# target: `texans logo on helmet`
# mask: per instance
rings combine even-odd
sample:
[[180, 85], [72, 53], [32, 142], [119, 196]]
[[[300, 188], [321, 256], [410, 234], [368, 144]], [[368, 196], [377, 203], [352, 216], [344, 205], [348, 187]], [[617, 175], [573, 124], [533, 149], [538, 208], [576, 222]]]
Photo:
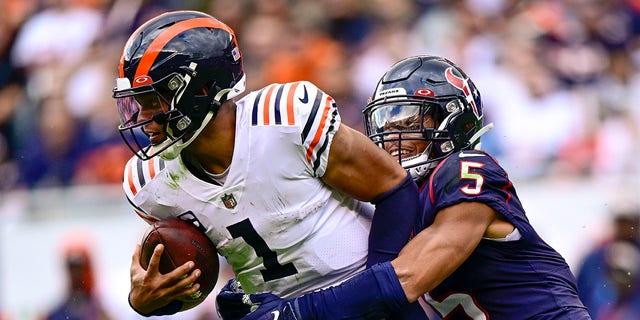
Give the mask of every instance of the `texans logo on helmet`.
[[445, 77], [450, 84], [464, 93], [467, 101], [470, 106], [471, 106], [474, 113], [478, 118], [480, 115], [470, 88], [469, 89], [468, 80], [457, 76], [453, 72], [453, 67], [448, 67], [445, 72]]

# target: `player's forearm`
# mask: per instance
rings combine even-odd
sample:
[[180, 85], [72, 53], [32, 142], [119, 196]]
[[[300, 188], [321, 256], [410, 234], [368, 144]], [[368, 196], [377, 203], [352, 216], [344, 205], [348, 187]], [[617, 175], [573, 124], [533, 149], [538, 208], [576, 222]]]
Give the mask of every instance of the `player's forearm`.
[[409, 303], [390, 263], [386, 262], [372, 267], [337, 286], [311, 293], [295, 299], [293, 303], [300, 319], [316, 319], [320, 320], [329, 319], [384, 318], [391, 313], [399, 311]]
[[394, 259], [409, 240], [412, 231], [416, 225], [420, 213], [419, 190], [409, 174], [407, 173], [405, 179], [391, 190], [377, 197], [373, 201], [376, 207], [369, 236], [369, 251], [367, 261], [367, 266]]
[[[474, 203], [463, 203], [446, 208], [439, 213], [433, 224], [419, 233], [403, 248], [398, 257], [391, 262], [409, 301], [415, 301], [426, 292], [431, 291], [454, 272], [471, 254], [481, 240], [485, 229], [491, 220], [491, 213], [477, 211]], [[471, 213], [467, 209], [473, 209]]]

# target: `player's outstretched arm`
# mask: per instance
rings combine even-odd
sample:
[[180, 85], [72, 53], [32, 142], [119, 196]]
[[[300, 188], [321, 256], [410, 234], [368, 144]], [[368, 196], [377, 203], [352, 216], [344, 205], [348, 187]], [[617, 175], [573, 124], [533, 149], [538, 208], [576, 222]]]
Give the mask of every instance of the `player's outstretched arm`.
[[496, 222], [499, 214], [485, 204], [478, 202], [462, 202], [445, 208], [438, 212], [434, 221], [430, 226], [422, 231], [405, 246], [392, 264], [409, 301], [415, 301], [425, 293], [433, 289], [458, 268], [471, 254], [485, 235], [495, 238], [505, 237], [513, 229], [512, 225], [509, 231], [503, 230], [496, 231], [494, 226], [503, 227]]
[[159, 270], [160, 259], [165, 246], [160, 244], [156, 246], [148, 266], [147, 270], [143, 269], [140, 263], [140, 246], [138, 243], [132, 257], [132, 261], [130, 269], [131, 288], [129, 295], [129, 303], [133, 310], [144, 316], [161, 315], [171, 314], [191, 308], [201, 302], [196, 300], [188, 303], [183, 303], [180, 299], [187, 298], [196, 293], [199, 289], [199, 284], [195, 283], [197, 278], [200, 274], [200, 270], [193, 270], [194, 262], [188, 262], [177, 268], [171, 272], [163, 275]]
[[422, 295], [435, 287], [465, 261], [491, 226], [497, 215], [491, 208], [481, 203], [473, 202], [464, 202], [444, 209], [437, 216], [433, 224], [418, 234], [401, 252], [395, 260], [378, 264], [362, 272], [339, 285], [304, 295], [295, 299], [285, 300], [266, 294], [255, 296], [251, 294], [251, 300], [255, 303], [261, 299], [265, 301], [256, 311], [243, 318], [249, 320], [272, 319], [266, 316], [275, 311], [293, 316], [285, 319], [374, 319], [401, 312]]
[[360, 319], [384, 319], [393, 311], [398, 312], [409, 305], [402, 288], [395, 275], [393, 268], [388, 261], [374, 266], [357, 275], [340, 285], [314, 292], [292, 299], [282, 299], [272, 294], [267, 293], [246, 295], [236, 294], [236, 299], [259, 306], [255, 311], [242, 318], [242, 320], [272, 320], [277, 314], [277, 319], [286, 320]]

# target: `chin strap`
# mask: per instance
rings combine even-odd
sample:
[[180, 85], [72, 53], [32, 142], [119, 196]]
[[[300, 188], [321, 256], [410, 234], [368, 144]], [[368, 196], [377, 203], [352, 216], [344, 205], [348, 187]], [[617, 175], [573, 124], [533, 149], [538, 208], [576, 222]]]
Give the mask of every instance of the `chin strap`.
[[[484, 134], [490, 130], [494, 127], [494, 123], [490, 123], [479, 129], [469, 140], [469, 142], [472, 146], [476, 140], [477, 140]], [[481, 142], [479, 142], [475, 145], [474, 149], [478, 150], [479, 149], [481, 148]]]
[[[158, 155], [164, 160], [172, 160], [178, 157], [181, 151], [189, 145], [200, 133], [204, 128], [212, 119], [215, 113], [214, 111], [209, 111], [205, 117], [200, 127], [196, 131], [192, 133], [191, 137], [186, 141], [179, 141], [174, 143]], [[173, 142], [168, 139], [164, 142]], [[185, 138], [183, 137], [181, 140]]]
[[215, 95], [214, 100], [222, 103], [221, 99], [228, 93], [227, 97], [226, 95], [226, 100], [228, 100], [233, 98], [239, 95], [243, 92], [245, 91], [246, 85], [246, 74], [243, 74], [242, 78], [231, 88], [222, 89]]

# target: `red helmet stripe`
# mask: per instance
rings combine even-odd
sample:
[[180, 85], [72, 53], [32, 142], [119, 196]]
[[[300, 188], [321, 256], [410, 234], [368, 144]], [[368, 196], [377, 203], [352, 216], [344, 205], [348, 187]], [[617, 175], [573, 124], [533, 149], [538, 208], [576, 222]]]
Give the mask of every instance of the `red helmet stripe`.
[[[237, 47], [237, 42], [233, 30], [223, 23], [217, 20], [203, 17], [204, 18], [197, 18], [181, 21], [168, 28], [157, 36], [151, 43], [142, 57], [136, 71], [134, 78], [143, 75], [147, 75], [160, 51], [164, 46], [176, 36], [186, 30], [201, 27], [205, 27], [222, 29], [230, 33], [233, 37], [234, 42]], [[123, 77], [123, 69], [121, 60], [121, 68], [120, 66], [121, 77]]]
[[120, 79], [125, 77], [124, 72], [124, 64], [125, 54], [127, 50], [130, 46], [130, 44], [133, 40], [140, 32], [141, 29], [142, 31], [145, 27], [153, 22], [153, 19], [147, 21], [140, 26], [135, 30], [127, 41], [121, 54], [119, 65], [118, 70], [119, 68], [119, 75]]

